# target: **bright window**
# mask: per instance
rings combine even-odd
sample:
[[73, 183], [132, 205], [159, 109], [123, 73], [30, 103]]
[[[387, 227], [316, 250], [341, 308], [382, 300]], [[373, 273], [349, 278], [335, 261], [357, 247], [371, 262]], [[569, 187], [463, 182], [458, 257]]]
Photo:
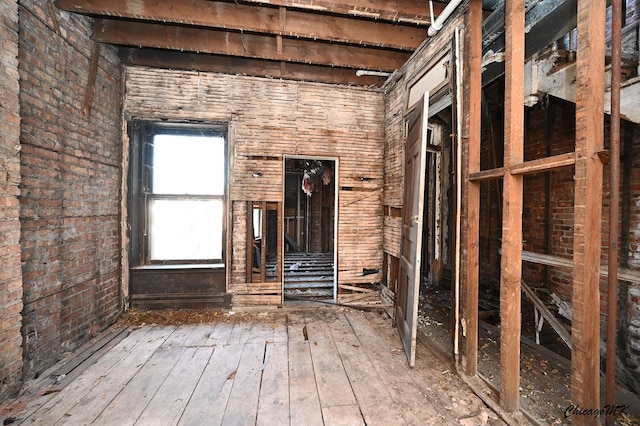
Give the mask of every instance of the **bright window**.
[[141, 127], [140, 167], [138, 173], [139, 197], [141, 209], [136, 234], [140, 243], [138, 257], [140, 264], [165, 264], [214, 263], [223, 262], [224, 250], [226, 167], [226, 145], [224, 135], [217, 130], [188, 127], [169, 127], [159, 124]]
[[221, 200], [186, 200], [152, 199], [150, 203], [149, 213], [150, 223], [150, 260], [197, 260], [222, 259], [222, 234], [223, 208]]
[[202, 136], [188, 136], [160, 134], [153, 137], [152, 180], [152, 191], [157, 194], [194, 195], [223, 195], [225, 183], [224, 175], [225, 157], [225, 150], [224, 139], [220, 137]]

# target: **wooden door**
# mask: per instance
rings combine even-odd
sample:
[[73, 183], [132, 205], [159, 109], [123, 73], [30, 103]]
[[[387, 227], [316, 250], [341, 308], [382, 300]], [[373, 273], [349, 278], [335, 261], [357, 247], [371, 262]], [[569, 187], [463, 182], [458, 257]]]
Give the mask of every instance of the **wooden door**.
[[423, 232], [423, 219], [425, 187], [425, 155], [428, 137], [428, 129], [427, 125], [428, 115], [428, 93], [425, 93], [422, 99], [406, 118], [407, 132], [407, 137], [405, 149], [405, 164], [404, 197], [402, 220], [402, 230], [400, 252], [400, 266], [395, 307], [395, 320], [400, 332], [407, 357], [410, 367], [415, 365], [415, 356], [418, 306]]

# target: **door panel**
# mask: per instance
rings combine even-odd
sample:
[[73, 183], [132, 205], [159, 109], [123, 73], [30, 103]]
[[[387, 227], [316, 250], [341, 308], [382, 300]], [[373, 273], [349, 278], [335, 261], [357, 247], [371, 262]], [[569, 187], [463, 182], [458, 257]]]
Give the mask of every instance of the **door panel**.
[[399, 328], [407, 358], [410, 366], [414, 366], [416, 341], [418, 304], [420, 277], [423, 230], [423, 219], [425, 187], [425, 155], [428, 137], [428, 93], [425, 93], [422, 99], [408, 115], [406, 120], [408, 127], [405, 154], [404, 202], [403, 207], [401, 244], [400, 249], [400, 266], [395, 313], [396, 324]]

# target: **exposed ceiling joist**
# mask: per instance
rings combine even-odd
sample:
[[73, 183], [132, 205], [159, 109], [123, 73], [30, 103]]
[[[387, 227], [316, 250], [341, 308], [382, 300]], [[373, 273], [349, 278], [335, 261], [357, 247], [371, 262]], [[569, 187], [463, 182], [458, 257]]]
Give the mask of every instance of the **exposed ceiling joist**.
[[123, 48], [120, 54], [123, 64], [159, 68], [189, 70], [247, 75], [297, 80], [315, 81], [324, 83], [372, 86], [381, 86], [386, 79], [378, 76], [356, 76], [355, 70], [346, 68], [332, 67], [322, 67], [313, 65], [290, 63], [268, 60], [185, 52], [171, 52], [166, 50], [154, 49]]
[[[94, 17], [93, 37], [95, 41], [120, 46], [122, 59], [125, 64], [191, 70], [210, 71], [276, 78], [367, 86], [383, 84], [383, 76], [400, 68], [418, 46], [424, 42], [431, 19], [429, 0], [131, 0], [53, 0], [58, 9]], [[447, 1], [433, 2], [434, 18], [443, 10]], [[384, 73], [376, 76], [356, 76], [357, 70]]]
[[405, 25], [367, 19], [358, 19], [341, 16], [282, 8], [242, 4], [205, 0], [175, 0], [171, 1], [141, 0], [134, 1], [122, 0], [96, 0], [89, 2], [82, 0], [56, 0], [56, 6], [61, 10], [91, 15], [99, 15], [218, 28], [242, 31], [275, 34], [284, 36], [324, 40], [343, 43], [375, 46], [406, 50], [415, 50], [426, 38], [425, 29], [415, 25]]
[[[268, 4], [306, 10], [321, 11], [341, 15], [366, 17], [381, 20], [404, 23], [414, 23], [428, 25], [430, 21], [429, 0], [343, 0], [339, 1], [323, 0], [242, 0], [243, 3]], [[443, 2], [433, 2], [434, 14], [439, 15], [447, 4]]]
[[392, 71], [400, 67], [410, 56], [409, 52], [391, 51], [383, 51], [364, 47], [291, 39], [284, 37], [279, 43], [275, 36], [224, 31], [185, 26], [103, 19], [96, 19], [94, 27], [93, 40], [120, 45], [132, 45], [144, 47], [227, 55], [301, 63], [384, 71]]

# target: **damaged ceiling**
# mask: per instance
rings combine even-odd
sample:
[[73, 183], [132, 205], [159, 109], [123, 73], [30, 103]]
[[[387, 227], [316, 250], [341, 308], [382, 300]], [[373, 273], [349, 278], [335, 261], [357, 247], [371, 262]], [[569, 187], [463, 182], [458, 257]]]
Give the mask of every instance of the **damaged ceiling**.
[[[128, 64], [167, 68], [209, 71], [356, 85], [381, 85], [388, 75], [400, 67], [426, 38], [431, 16], [429, 0], [238, 0], [232, 1], [186, 0], [159, 1], [153, 0], [55, 0], [58, 9], [94, 17], [93, 37], [95, 41], [119, 46], [123, 63]], [[444, 10], [447, 2], [433, 2], [434, 19]]]
[[[93, 41], [119, 46], [123, 64], [173, 69], [204, 71], [351, 85], [382, 86], [389, 74], [400, 68], [417, 48], [425, 41], [432, 17], [429, 0], [128, 0], [54, 0], [57, 9], [93, 17]], [[528, 0], [526, 14], [526, 51], [528, 57], [543, 49], [576, 26], [576, 0]], [[486, 58], [499, 56], [504, 50], [504, 0], [483, 0], [485, 19], [483, 26], [483, 52]], [[504, 72], [504, 63], [487, 59], [483, 62], [483, 86], [500, 77]], [[449, 1], [433, 1], [433, 20], [443, 13]]]

